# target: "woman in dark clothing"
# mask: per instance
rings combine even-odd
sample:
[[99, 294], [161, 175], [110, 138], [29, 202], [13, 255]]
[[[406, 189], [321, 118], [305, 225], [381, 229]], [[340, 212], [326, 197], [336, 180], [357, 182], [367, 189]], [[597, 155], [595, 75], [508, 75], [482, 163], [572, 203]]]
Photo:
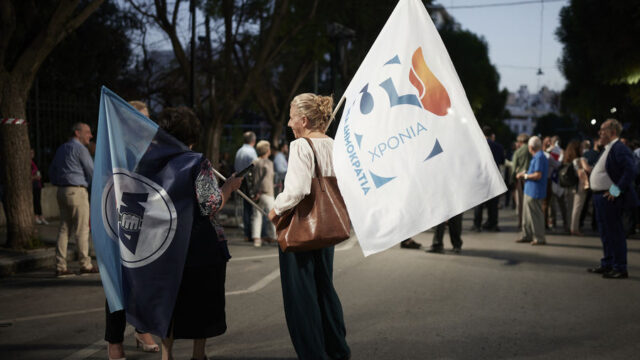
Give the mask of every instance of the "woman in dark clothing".
[[[172, 360], [172, 347], [174, 339], [194, 339], [193, 359], [199, 360], [206, 359], [205, 350], [206, 338], [220, 335], [226, 331], [224, 288], [227, 262], [230, 257], [223, 229], [215, 222], [215, 215], [224, 205], [232, 193], [240, 187], [242, 179], [233, 175], [219, 188], [211, 164], [207, 159], [203, 158], [198, 169], [193, 174], [194, 184], [193, 201], [195, 210], [188, 251], [180, 287], [175, 305], [170, 333], [162, 341], [162, 360]], [[163, 109], [158, 119], [158, 126], [191, 148], [199, 140], [200, 130], [200, 122], [192, 111], [185, 107]]]

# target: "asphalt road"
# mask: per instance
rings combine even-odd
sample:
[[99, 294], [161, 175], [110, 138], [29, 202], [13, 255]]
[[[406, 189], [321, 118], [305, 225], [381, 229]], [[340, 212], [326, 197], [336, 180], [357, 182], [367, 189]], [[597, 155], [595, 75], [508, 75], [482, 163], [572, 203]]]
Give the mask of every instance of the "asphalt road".
[[[600, 240], [597, 236], [577, 237], [550, 235], [546, 246], [536, 247], [514, 243], [514, 212], [501, 210], [500, 233], [475, 233], [463, 231], [464, 246], [461, 255], [452, 254], [446, 235], [447, 254], [441, 255], [396, 247], [365, 259], [355, 239], [341, 245], [335, 257], [335, 284], [342, 301], [353, 359], [636, 359], [640, 353], [640, 240], [629, 240], [629, 280], [605, 280], [584, 270], [597, 263], [601, 255]], [[0, 280], [0, 359], [107, 359], [104, 340], [104, 296], [98, 274], [55, 280], [50, 269], [20, 275]], [[248, 243], [233, 241], [230, 246], [233, 258], [227, 269], [227, 334], [208, 340], [207, 353], [210, 359], [295, 359], [295, 354], [289, 339], [284, 318], [276, 246], [254, 248]], [[160, 359], [159, 355], [136, 350], [131, 327], [127, 326], [125, 345], [128, 359]], [[191, 342], [177, 341], [174, 351], [177, 359], [190, 359]], [[414, 238], [425, 245], [431, 242], [432, 232], [425, 232]], [[465, 214], [464, 229], [471, 227], [471, 212]]]

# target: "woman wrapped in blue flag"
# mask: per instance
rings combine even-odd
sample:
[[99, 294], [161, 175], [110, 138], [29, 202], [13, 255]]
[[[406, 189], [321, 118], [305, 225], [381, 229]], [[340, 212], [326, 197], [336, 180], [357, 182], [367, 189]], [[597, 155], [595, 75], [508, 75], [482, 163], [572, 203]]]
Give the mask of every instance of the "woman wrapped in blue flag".
[[[219, 188], [210, 161], [203, 157], [193, 176], [193, 204], [194, 208], [193, 223], [182, 279], [173, 314], [172, 324], [168, 334], [162, 341], [162, 359], [167, 360], [172, 359], [172, 345], [174, 339], [194, 339], [192, 358], [197, 360], [206, 359], [205, 350], [206, 338], [222, 335], [226, 330], [225, 311], [225, 286], [226, 264], [230, 256], [222, 227], [218, 225], [214, 219], [216, 213], [222, 209], [233, 192], [239, 188], [243, 178], [233, 175]], [[201, 128], [199, 120], [188, 107], [165, 108], [158, 117], [158, 126], [191, 148], [198, 142]]]

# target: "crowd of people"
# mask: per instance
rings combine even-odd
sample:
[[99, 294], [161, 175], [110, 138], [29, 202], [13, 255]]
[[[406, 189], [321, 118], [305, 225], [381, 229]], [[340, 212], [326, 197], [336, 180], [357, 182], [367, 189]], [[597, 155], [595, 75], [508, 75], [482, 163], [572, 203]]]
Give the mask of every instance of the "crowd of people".
[[[216, 214], [227, 204], [235, 190], [242, 189], [254, 203], [243, 199], [242, 225], [245, 239], [257, 247], [276, 240], [273, 220], [295, 206], [309, 193], [314, 171], [314, 152], [304, 138], [311, 138], [324, 176], [335, 176], [332, 161], [333, 140], [325, 134], [332, 115], [332, 98], [313, 94], [300, 94], [291, 102], [289, 126], [293, 131], [296, 141], [274, 147], [266, 140], [258, 141], [254, 132], [243, 133], [243, 144], [236, 153], [233, 169], [224, 183], [217, 181], [210, 161], [205, 158], [200, 162], [194, 182], [194, 201], [199, 213], [195, 214], [188, 253], [169, 333], [162, 335], [161, 347], [156, 344], [150, 334], [136, 329], [135, 340], [146, 351], [162, 351], [162, 359], [172, 359], [173, 339], [194, 339], [193, 359], [205, 359], [205, 339], [225, 333], [226, 329], [224, 288], [227, 262], [230, 256], [223, 230], [215, 220]], [[548, 234], [583, 236], [588, 218], [592, 229], [599, 231], [604, 254], [599, 264], [586, 270], [610, 279], [628, 278], [626, 238], [640, 225], [637, 192], [640, 181], [640, 142], [630, 142], [621, 137], [622, 125], [613, 118], [602, 123], [596, 140], [571, 141], [563, 148], [558, 136], [539, 137], [520, 133], [509, 155], [496, 141], [490, 127], [484, 127], [483, 131], [497, 167], [503, 170], [509, 191], [504, 195], [506, 205], [516, 208], [518, 236], [516, 242], [545, 246]], [[295, 351], [301, 359], [322, 358], [344, 359], [350, 356], [341, 304], [332, 281], [334, 248], [330, 247], [318, 250], [292, 253], [278, 249], [285, 317]], [[93, 136], [89, 125], [77, 122], [72, 129], [72, 138], [58, 149], [49, 170], [51, 181], [57, 188], [60, 223], [56, 253], [56, 277], [75, 275], [67, 267], [67, 246], [70, 236], [76, 237], [79, 252], [80, 272], [90, 274], [99, 272], [89, 256], [89, 189], [93, 173], [93, 161], [89, 146]], [[198, 140], [199, 119], [187, 108], [166, 108], [157, 116], [159, 126], [191, 149]], [[123, 311], [111, 312], [106, 304], [106, 339], [110, 359], [124, 359], [123, 338], [126, 319]], [[500, 196], [475, 207], [472, 232], [499, 232]], [[448, 225], [454, 253], [460, 253], [462, 248], [462, 213], [435, 227], [432, 245], [426, 251], [434, 253], [444, 253], [443, 232]], [[36, 164], [32, 161], [35, 221], [46, 224], [40, 206], [41, 175]], [[411, 238], [400, 243], [402, 248], [417, 249], [422, 246]], [[149, 116], [145, 103], [135, 102], [129, 103], [145, 116]], [[234, 175], [250, 166], [254, 167], [243, 177]], [[222, 164], [230, 162], [228, 156], [222, 158]], [[483, 223], [484, 208], [489, 213]]]
[[[628, 277], [626, 239], [640, 226], [637, 193], [640, 189], [640, 141], [629, 141], [621, 136], [623, 128], [617, 119], [609, 119], [602, 123], [597, 138], [593, 143], [589, 140], [572, 140], [562, 149], [559, 136], [531, 137], [527, 134], [518, 135], [511, 155], [505, 157], [505, 149], [497, 143], [489, 127], [484, 127], [483, 131], [497, 166], [504, 170], [508, 191], [504, 196], [507, 206], [513, 204], [517, 214], [517, 231], [521, 234], [515, 242], [536, 245], [545, 245], [547, 233], [577, 236], [583, 236], [586, 220], [590, 218], [591, 231], [599, 231], [604, 253], [599, 265], [588, 269], [592, 273], [600, 274], [605, 278], [619, 279]], [[501, 231], [498, 226], [499, 196], [477, 206], [474, 210], [474, 219], [471, 231]], [[460, 214], [436, 227], [432, 244], [428, 252], [443, 253], [444, 226], [448, 224], [454, 252], [459, 254], [462, 244], [461, 233], [462, 223]], [[401, 243], [402, 248], [420, 249], [421, 245], [409, 238]], [[482, 223], [483, 208], [488, 210], [487, 220]]]

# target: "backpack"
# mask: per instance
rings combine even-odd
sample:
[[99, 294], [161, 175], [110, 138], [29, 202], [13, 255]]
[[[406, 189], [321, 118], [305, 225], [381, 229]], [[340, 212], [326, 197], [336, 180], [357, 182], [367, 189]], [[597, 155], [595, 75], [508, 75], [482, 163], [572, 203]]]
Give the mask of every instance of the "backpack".
[[558, 174], [558, 181], [560, 186], [565, 187], [573, 187], [578, 185], [579, 180], [576, 172], [574, 167], [572, 163], [565, 163], [560, 167]]

